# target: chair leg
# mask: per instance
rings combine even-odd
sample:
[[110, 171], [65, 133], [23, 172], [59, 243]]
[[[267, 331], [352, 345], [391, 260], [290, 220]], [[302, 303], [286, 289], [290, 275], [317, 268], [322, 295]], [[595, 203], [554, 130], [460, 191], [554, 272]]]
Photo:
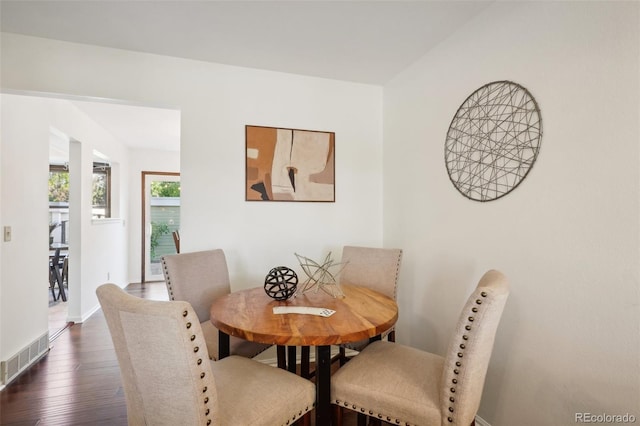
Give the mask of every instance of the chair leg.
[[53, 301], [57, 301], [58, 298], [56, 297], [55, 288], [55, 277], [53, 271], [53, 270], [50, 266], [49, 275], [49, 285], [52, 295]]
[[333, 426], [343, 426], [343, 408], [337, 405], [332, 405], [332, 422]]
[[387, 336], [387, 340], [390, 342], [395, 342], [395, 330], [391, 330]]
[[361, 413], [357, 413], [357, 426], [367, 426], [367, 422], [368, 418], [365, 414]]
[[59, 295], [62, 299], [62, 300], [66, 302], [67, 300], [66, 294], [64, 286], [63, 279], [59, 272], [58, 271], [57, 281], [58, 283]]
[[300, 426], [311, 426], [311, 411], [308, 412], [295, 422], [295, 425]]
[[62, 300], [66, 302], [67, 298], [65, 292], [62, 276], [60, 275], [61, 271], [60, 271], [58, 266], [54, 265], [52, 270], [54, 286], [55, 287], [56, 282], [58, 286], [58, 297], [63, 299]]

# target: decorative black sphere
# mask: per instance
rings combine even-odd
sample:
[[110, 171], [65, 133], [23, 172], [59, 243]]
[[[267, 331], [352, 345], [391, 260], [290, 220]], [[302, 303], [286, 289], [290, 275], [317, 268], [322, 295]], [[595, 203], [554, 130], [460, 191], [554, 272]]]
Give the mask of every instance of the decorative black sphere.
[[285, 300], [291, 297], [295, 293], [298, 281], [297, 274], [290, 268], [283, 266], [279, 266], [271, 269], [265, 278], [264, 288], [267, 295], [277, 300]]

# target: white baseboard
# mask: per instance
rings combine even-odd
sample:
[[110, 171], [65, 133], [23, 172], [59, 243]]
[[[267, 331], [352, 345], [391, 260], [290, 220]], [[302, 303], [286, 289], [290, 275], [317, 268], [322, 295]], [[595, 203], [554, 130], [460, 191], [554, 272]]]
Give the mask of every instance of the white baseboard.
[[94, 307], [83, 316], [77, 317], [79, 316], [68, 316], [67, 319], [68, 322], [79, 323], [83, 323], [96, 312], [101, 308], [99, 304], [96, 304]]
[[488, 422], [481, 418], [480, 416], [476, 415], [475, 419], [476, 423], [476, 426], [491, 426]]

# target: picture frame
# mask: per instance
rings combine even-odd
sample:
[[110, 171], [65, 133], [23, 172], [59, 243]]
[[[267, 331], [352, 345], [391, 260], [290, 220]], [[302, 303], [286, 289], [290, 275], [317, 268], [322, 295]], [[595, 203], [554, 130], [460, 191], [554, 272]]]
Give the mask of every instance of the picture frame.
[[245, 179], [245, 201], [324, 202], [335, 202], [335, 132], [249, 125], [245, 125], [245, 152], [246, 156]]

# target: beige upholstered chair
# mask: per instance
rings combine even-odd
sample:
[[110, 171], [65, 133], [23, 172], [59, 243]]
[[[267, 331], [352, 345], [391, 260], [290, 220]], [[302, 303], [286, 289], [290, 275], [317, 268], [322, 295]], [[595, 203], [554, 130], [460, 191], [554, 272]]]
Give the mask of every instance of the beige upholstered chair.
[[508, 281], [502, 273], [491, 269], [482, 277], [477, 287], [464, 306], [445, 357], [440, 356], [399, 344], [380, 341], [372, 343], [333, 375], [331, 383], [331, 400], [335, 407], [336, 424], [341, 425], [341, 409], [346, 407], [359, 413], [395, 424], [406, 425], [440, 425], [452, 424], [466, 426], [473, 422], [480, 403], [485, 377], [493, 346], [495, 334], [509, 293]]
[[[364, 286], [375, 290], [396, 300], [397, 296], [397, 283], [400, 269], [402, 254], [402, 249], [377, 248], [353, 246], [344, 246], [341, 261], [344, 265], [338, 278], [341, 284]], [[360, 341], [339, 345], [339, 353], [332, 358], [332, 362], [339, 361], [342, 366], [349, 360], [345, 349], [360, 351], [369, 344], [369, 338]], [[301, 359], [301, 374], [306, 377], [311, 377], [316, 373], [310, 372], [309, 363], [310, 352], [308, 347], [303, 347]], [[386, 338], [390, 341], [395, 341], [395, 330], [393, 328], [383, 333], [382, 338]]]
[[[218, 331], [210, 321], [210, 309], [212, 301], [216, 298], [230, 293], [230, 283], [226, 260], [223, 249], [210, 250], [162, 256], [163, 272], [170, 300], [188, 301], [193, 307], [199, 319], [205, 338], [209, 355], [216, 360], [218, 356]], [[230, 336], [230, 354], [252, 358], [269, 347], [270, 345], [256, 343]]]
[[[342, 261], [345, 265], [339, 277], [340, 284], [344, 284], [365, 286], [386, 295], [391, 298], [397, 300], [397, 285], [402, 256], [402, 250], [398, 249], [345, 246], [342, 253]], [[341, 345], [340, 350], [340, 362], [343, 366], [347, 359], [345, 348], [360, 351], [369, 344], [369, 339]], [[390, 341], [395, 341], [395, 329], [393, 328], [383, 333], [382, 339], [386, 337]]]
[[315, 388], [312, 383], [289, 372], [238, 356], [231, 356], [219, 361], [210, 361], [198, 317], [189, 303], [181, 301], [157, 301], [141, 299], [128, 294], [114, 284], [103, 284], [96, 291], [106, 319], [117, 355], [124, 387], [129, 425], [260, 425], [269, 426], [290, 424], [303, 415], [307, 421], [315, 400]]

